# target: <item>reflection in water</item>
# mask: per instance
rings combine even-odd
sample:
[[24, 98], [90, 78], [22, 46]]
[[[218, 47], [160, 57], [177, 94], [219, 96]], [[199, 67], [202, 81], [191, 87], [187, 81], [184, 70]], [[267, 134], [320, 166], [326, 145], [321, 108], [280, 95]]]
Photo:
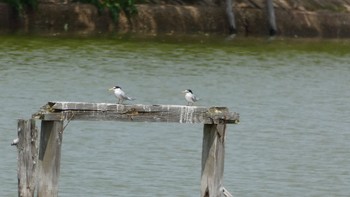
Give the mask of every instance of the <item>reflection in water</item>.
[[[321, 52], [307, 44], [284, 42], [266, 43], [253, 40], [254, 44], [241, 41], [230, 44], [202, 44], [147, 42], [126, 42], [109, 39], [76, 39], [0, 38], [7, 41], [0, 47], [0, 74], [1, 102], [4, 106], [0, 115], [2, 136], [0, 153], [2, 157], [0, 178], [2, 187], [0, 196], [16, 196], [16, 150], [8, 145], [16, 136], [16, 119], [27, 118], [49, 100], [70, 101], [115, 102], [115, 97], [106, 90], [117, 84], [128, 90], [129, 94], [138, 98], [132, 103], [155, 104], [186, 104], [180, 91], [190, 88], [202, 98], [197, 105], [214, 106], [226, 106], [241, 114], [241, 124], [229, 126], [227, 144], [225, 170], [225, 187], [236, 196], [347, 196], [350, 192], [348, 186], [349, 143], [350, 107], [348, 100], [350, 79], [349, 57], [345, 53], [343, 44], [326, 42], [330, 50], [320, 47]], [[69, 125], [64, 135], [60, 184], [60, 196], [196, 196], [199, 192], [202, 125], [158, 124], [98, 122], [74, 122]], [[322, 46], [321, 42], [308, 44]]]

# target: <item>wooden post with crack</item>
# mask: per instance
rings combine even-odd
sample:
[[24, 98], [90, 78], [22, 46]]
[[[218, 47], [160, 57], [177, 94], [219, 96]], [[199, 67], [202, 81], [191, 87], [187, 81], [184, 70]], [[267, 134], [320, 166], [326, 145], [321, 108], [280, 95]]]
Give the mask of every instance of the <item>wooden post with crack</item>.
[[38, 197], [47, 197], [45, 196], [54, 197], [58, 197], [58, 181], [60, 173], [61, 148], [62, 143], [63, 129], [63, 121], [59, 120], [52, 121], [48, 121], [42, 120], [41, 125], [40, 145], [39, 154], [39, 166], [38, 173], [39, 171], [38, 180]]
[[[226, 130], [227, 124], [235, 124], [239, 122], [239, 114], [234, 112], [229, 112], [226, 107], [213, 107], [193, 106], [171, 105], [143, 105], [139, 104], [131, 105], [126, 105], [107, 103], [65, 102], [49, 102], [33, 115], [31, 121], [37, 120], [41, 120], [41, 124], [39, 150], [33, 145], [37, 144], [37, 138], [30, 137], [32, 140], [27, 140], [28, 137], [23, 137], [23, 132], [18, 133], [20, 147], [35, 147], [30, 150], [34, 153], [23, 151], [19, 153], [19, 166], [24, 164], [24, 168], [18, 170], [19, 181], [20, 183], [18, 196], [24, 197], [33, 196], [36, 188], [38, 197], [54, 197], [58, 196], [58, 182], [60, 171], [61, 150], [64, 127], [64, 122], [68, 123], [73, 120], [110, 121], [139, 122], [163, 122], [167, 123], [171, 122], [184, 123], [200, 123], [204, 124], [203, 135], [203, 140], [201, 180], [201, 197], [228, 197], [232, 196], [223, 186], [223, 180]], [[35, 126], [28, 126], [29, 123], [23, 123], [19, 121], [18, 127], [21, 132], [24, 128], [25, 133], [32, 131]], [[36, 165], [30, 163], [22, 162], [23, 158], [31, 157]], [[22, 184], [23, 180], [30, 180], [29, 186]], [[24, 187], [29, 188], [27, 192], [22, 192]], [[31, 133], [29, 136], [36, 135]], [[31, 172], [27, 177], [28, 171]]]
[[38, 132], [35, 126], [35, 120], [31, 119], [27, 120], [20, 119], [18, 122], [18, 136], [11, 145], [16, 145], [18, 152], [18, 167], [17, 171], [18, 183], [18, 197], [34, 197], [34, 193], [36, 188], [36, 180], [37, 176], [36, 175], [38, 152], [37, 144], [38, 144], [37, 140]]

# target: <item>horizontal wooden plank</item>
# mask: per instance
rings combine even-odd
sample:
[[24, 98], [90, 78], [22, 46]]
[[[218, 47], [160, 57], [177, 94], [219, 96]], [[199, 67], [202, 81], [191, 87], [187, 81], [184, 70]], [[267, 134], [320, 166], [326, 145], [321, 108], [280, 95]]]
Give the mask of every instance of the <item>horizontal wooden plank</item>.
[[222, 121], [229, 124], [238, 123], [239, 119], [239, 113], [230, 113], [226, 107], [212, 107], [194, 106], [172, 105], [143, 105], [139, 104], [131, 105], [125, 105], [110, 103], [97, 103], [75, 102], [50, 102], [42, 108], [39, 112], [33, 115], [34, 118], [45, 120], [95, 120], [118, 121], [152, 122], [167, 122], [190, 123], [202, 123], [207, 124], [218, 123]]
[[[194, 106], [172, 105], [145, 105], [141, 104], [127, 105], [111, 103], [98, 103], [76, 102], [49, 102], [49, 106], [56, 111], [73, 110], [77, 110], [82, 111], [80, 110], [99, 111], [112, 111], [123, 112], [128, 111], [132, 109], [139, 111], [151, 112], [168, 111], [178, 111], [184, 108], [185, 107], [191, 108], [197, 111], [201, 111], [203, 112], [208, 110], [208, 108], [207, 107], [199, 106]], [[224, 110], [228, 110], [224, 107], [220, 107]]]

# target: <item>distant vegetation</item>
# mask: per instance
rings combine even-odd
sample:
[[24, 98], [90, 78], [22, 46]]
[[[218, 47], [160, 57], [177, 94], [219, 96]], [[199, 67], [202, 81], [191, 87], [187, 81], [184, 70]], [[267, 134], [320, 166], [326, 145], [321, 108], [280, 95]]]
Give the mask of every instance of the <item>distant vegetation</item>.
[[[126, 15], [127, 17], [131, 17], [133, 15], [137, 13], [137, 9], [135, 5], [135, 0], [73, 0], [73, 2], [79, 2], [84, 3], [91, 4], [97, 7], [99, 13], [101, 13], [106, 10], [108, 10], [111, 15], [112, 19], [116, 22], [119, 18], [119, 14], [123, 11]], [[28, 10], [34, 10], [36, 9], [38, 4], [38, 0], [0, 0], [0, 2], [4, 2], [9, 4], [17, 13], [19, 16], [23, 16]]]
[[76, 2], [86, 3], [94, 5], [97, 7], [99, 13], [101, 13], [106, 9], [108, 9], [110, 13], [112, 18], [114, 22], [118, 21], [119, 15], [121, 12], [122, 11], [125, 13], [128, 18], [137, 13], [137, 9], [135, 5], [135, 0], [73, 0]]
[[36, 9], [38, 4], [38, 0], [0, 0], [0, 2], [4, 2], [9, 4], [17, 13], [17, 14], [21, 16], [22, 15], [28, 10], [34, 10]]

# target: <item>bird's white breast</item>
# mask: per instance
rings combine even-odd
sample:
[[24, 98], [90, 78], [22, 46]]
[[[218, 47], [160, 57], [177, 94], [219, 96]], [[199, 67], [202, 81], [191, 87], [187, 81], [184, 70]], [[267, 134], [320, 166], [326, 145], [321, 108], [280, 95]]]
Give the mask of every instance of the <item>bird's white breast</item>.
[[193, 97], [194, 96], [190, 93], [186, 93], [185, 98], [188, 102], [194, 102]]
[[123, 90], [119, 89], [115, 89], [114, 92], [114, 93], [116, 97], [121, 99], [125, 97], [125, 94]]

